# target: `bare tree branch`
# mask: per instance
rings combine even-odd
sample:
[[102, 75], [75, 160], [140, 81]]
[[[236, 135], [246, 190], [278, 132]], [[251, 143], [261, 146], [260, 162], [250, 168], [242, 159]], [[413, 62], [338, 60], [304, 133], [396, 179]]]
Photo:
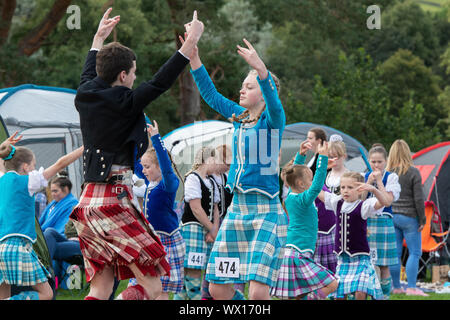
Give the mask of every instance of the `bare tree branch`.
[[0, 11], [1, 15], [0, 24], [0, 48], [7, 40], [9, 35], [9, 31], [11, 26], [12, 19], [16, 6], [16, 0], [0, 0]]

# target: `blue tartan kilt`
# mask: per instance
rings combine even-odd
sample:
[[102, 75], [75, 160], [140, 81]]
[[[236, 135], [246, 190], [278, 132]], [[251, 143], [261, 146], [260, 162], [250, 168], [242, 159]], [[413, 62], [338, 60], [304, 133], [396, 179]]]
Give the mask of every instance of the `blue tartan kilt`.
[[205, 239], [207, 231], [202, 224], [194, 222], [189, 222], [182, 225], [181, 234], [185, 242], [186, 246], [186, 251], [184, 259], [184, 268], [204, 270], [206, 269], [207, 264], [213, 243], [211, 242], [206, 242]]
[[271, 295], [279, 297], [282, 299], [290, 298], [294, 298], [303, 294], [309, 293], [329, 285], [335, 280], [332, 272], [325, 267], [317, 263], [313, 259], [313, 255], [309, 252], [301, 252], [291, 246], [287, 245], [284, 252], [284, 256], [276, 284], [271, 290]]
[[338, 280], [338, 289], [333, 293], [331, 295], [336, 298], [345, 298], [346, 295], [357, 292], [363, 292], [372, 297], [372, 299], [378, 300], [382, 300], [384, 297], [375, 269], [368, 255], [359, 255], [352, 257], [344, 253], [338, 256], [338, 263], [335, 276]]
[[[288, 219], [282, 207], [278, 197], [272, 199], [260, 193], [253, 192], [243, 193], [235, 190], [232, 202], [229, 207], [225, 218], [220, 228], [209, 259], [206, 274], [206, 281], [222, 284], [229, 283], [246, 283], [253, 280], [267, 285], [271, 287], [276, 283], [284, 252], [284, 246], [286, 242]], [[239, 267], [233, 278], [229, 275], [217, 274], [215, 261], [220, 258], [225, 259], [231, 258], [239, 259]], [[220, 263], [217, 267], [220, 271]]]
[[372, 217], [367, 220], [368, 238], [369, 246], [371, 250], [376, 250], [377, 255], [374, 264], [378, 266], [387, 266], [396, 265], [398, 261], [396, 243], [396, 239], [395, 230], [392, 218], [386, 215], [382, 215], [378, 216]]
[[47, 282], [51, 275], [47, 269], [42, 264], [33, 249], [33, 245], [31, 241], [23, 237], [17, 236], [12, 236], [0, 241], [0, 284], [5, 283], [10, 285], [23, 286], [30, 286], [42, 283]]

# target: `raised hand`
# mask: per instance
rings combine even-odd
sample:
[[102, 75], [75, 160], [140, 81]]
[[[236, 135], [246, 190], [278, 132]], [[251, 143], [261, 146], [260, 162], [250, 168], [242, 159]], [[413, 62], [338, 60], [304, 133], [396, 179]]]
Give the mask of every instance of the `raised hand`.
[[247, 48], [242, 47], [239, 45], [237, 45], [238, 51], [237, 51], [240, 56], [254, 69], [257, 71], [260, 78], [262, 80], [266, 79], [268, 75], [268, 73], [267, 69], [265, 65], [254, 48], [251, 43], [244, 38], [243, 40], [247, 47]]
[[103, 45], [104, 40], [108, 37], [114, 28], [120, 20], [120, 16], [116, 16], [112, 18], [108, 18], [110, 13], [112, 10], [112, 8], [109, 8], [104, 14], [101, 20], [100, 21], [96, 34], [95, 33], [92, 45], [92, 48], [101, 49]]
[[194, 10], [193, 17], [192, 21], [184, 25], [187, 33], [188, 37], [193, 37], [197, 42], [200, 38], [204, 30], [204, 26], [202, 22], [197, 18], [197, 12], [198, 11]]
[[372, 171], [369, 176], [367, 180], [367, 183], [371, 184], [375, 182], [376, 181], [380, 181], [382, 177], [382, 175], [381, 171]]
[[328, 156], [328, 143], [329, 142], [325, 141], [324, 140], [322, 144], [318, 145], [317, 150], [318, 154], [326, 156]]
[[16, 132], [0, 144], [0, 150], [4, 150], [5, 149], [10, 145], [14, 145], [21, 140], [23, 136], [21, 134], [20, 136], [16, 138], [18, 131], [16, 131]]
[[151, 124], [147, 124], [148, 134], [149, 132], [150, 136], [153, 136], [159, 133], [158, 125], [156, 121], [154, 119], [153, 121], [153, 125], [154, 123], [153, 127]]
[[306, 140], [302, 142], [299, 149], [299, 154], [302, 155], [306, 155], [307, 152], [312, 148], [312, 144]]
[[372, 192], [377, 189], [372, 185], [367, 183], [357, 182], [355, 182], [357, 187], [356, 186], [356, 191], [360, 193], [364, 192], [365, 191]]
[[188, 56], [190, 60], [192, 69], [197, 69], [197, 64], [201, 64], [200, 60], [198, 56], [198, 51], [197, 44], [204, 30], [204, 26], [202, 22], [198, 20], [197, 15], [197, 11], [194, 11], [193, 17], [192, 21], [184, 25], [186, 30], [184, 37], [180, 36], [179, 35], [179, 39], [182, 45], [179, 51], [186, 56]]

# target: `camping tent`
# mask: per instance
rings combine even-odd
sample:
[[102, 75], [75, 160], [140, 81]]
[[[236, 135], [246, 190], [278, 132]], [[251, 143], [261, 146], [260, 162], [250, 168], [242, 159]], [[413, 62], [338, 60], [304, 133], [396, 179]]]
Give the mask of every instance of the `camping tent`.
[[[163, 140], [166, 147], [171, 153], [174, 161], [179, 171], [183, 175], [191, 168], [196, 152], [203, 146], [211, 146], [215, 147], [221, 144], [226, 144], [231, 145], [233, 130], [233, 125], [228, 122], [213, 120], [205, 120], [192, 123], [176, 129], [164, 136]], [[280, 164], [283, 166], [295, 155], [299, 148], [300, 142], [305, 140], [308, 130], [314, 127], [320, 127], [326, 131], [328, 137], [333, 134], [337, 134], [341, 135], [346, 145], [348, 154], [348, 159], [345, 164], [348, 169], [360, 172], [364, 172], [368, 169], [367, 158], [367, 150], [357, 140], [350, 136], [333, 128], [312, 123], [301, 122], [287, 125], [283, 133], [281, 150], [282, 149]], [[181, 199], [183, 190], [180, 188], [177, 195], [177, 199]]]
[[417, 152], [412, 156], [414, 164], [419, 170], [421, 174], [423, 187], [425, 196], [425, 200], [434, 202], [440, 214], [443, 221], [448, 225], [450, 222], [450, 147], [450, 141], [445, 141], [425, 148]]
[[[75, 90], [53, 87], [38, 86], [30, 84], [15, 87], [0, 89], [0, 121], [6, 128], [6, 136], [18, 130], [23, 137], [17, 145], [29, 147], [36, 156], [37, 166], [46, 168], [52, 164], [59, 158], [82, 145], [82, 140], [79, 122], [79, 116], [74, 105]], [[73, 184], [72, 191], [77, 198], [79, 196], [82, 180], [82, 165], [81, 160], [77, 160], [67, 168], [69, 177]], [[5, 133], [0, 133], [0, 138], [4, 138]]]

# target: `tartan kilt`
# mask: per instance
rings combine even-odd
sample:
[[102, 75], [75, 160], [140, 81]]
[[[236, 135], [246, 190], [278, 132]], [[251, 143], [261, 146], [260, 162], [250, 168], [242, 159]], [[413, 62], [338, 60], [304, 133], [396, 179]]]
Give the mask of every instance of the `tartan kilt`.
[[[96, 272], [100, 271], [106, 266], [112, 267], [118, 280], [133, 278], [134, 274], [128, 266], [134, 262], [144, 275], [159, 276], [169, 273], [170, 267], [165, 258], [166, 254], [163, 245], [151, 226], [142, 214], [131, 202], [132, 197], [129, 187], [123, 184], [88, 183], [84, 187], [79, 203], [71, 213], [70, 218], [73, 222], [79, 236], [80, 246], [84, 259], [86, 278], [88, 282], [92, 280]], [[127, 195], [120, 199], [116, 198], [123, 190]]]
[[[281, 205], [279, 197], [272, 199], [260, 193], [254, 192], [245, 193], [235, 190], [232, 202], [228, 208], [227, 213], [220, 228], [212, 249], [206, 273], [206, 281], [223, 284], [230, 283], [246, 283], [253, 280], [271, 286], [276, 282], [283, 255], [287, 234], [288, 218]], [[239, 258], [239, 276], [235, 278], [216, 275], [215, 264], [215, 258]]]
[[367, 220], [368, 238], [369, 246], [371, 250], [376, 250], [377, 254], [377, 258], [374, 264], [378, 266], [387, 266], [396, 265], [398, 261], [396, 243], [396, 237], [395, 230], [392, 218], [386, 215], [381, 215], [379, 216], [372, 217]]
[[284, 251], [284, 257], [282, 261], [277, 281], [271, 289], [271, 295], [276, 296], [282, 299], [294, 298], [300, 295], [315, 291], [332, 283], [335, 279], [331, 272], [326, 268], [321, 265], [316, 263], [312, 258], [312, 254], [308, 252], [301, 253], [295, 248], [288, 245]]
[[23, 237], [17, 236], [12, 236], [0, 241], [0, 284], [5, 283], [9, 285], [24, 286], [30, 286], [47, 282], [51, 275], [49, 272], [40, 261], [33, 249], [33, 245], [31, 241]]
[[[183, 265], [185, 252], [185, 242], [181, 235], [181, 232], [178, 230], [173, 233], [169, 235], [167, 233], [163, 232], [156, 231], [157, 235], [159, 236], [164, 247], [167, 253], [167, 259], [169, 262], [171, 268], [170, 273], [170, 277], [166, 275], [161, 277], [162, 291], [165, 292], [179, 293], [182, 291], [184, 282], [184, 269]], [[138, 284], [135, 278], [131, 278], [129, 282], [129, 286]]]
[[359, 255], [352, 257], [346, 254], [341, 254], [338, 258], [338, 264], [336, 272], [336, 276], [339, 284], [337, 290], [333, 293], [331, 295], [336, 298], [345, 298], [346, 295], [353, 293], [357, 291], [366, 293], [376, 300], [382, 300], [384, 297], [374, 266], [371, 262], [369, 256], [365, 255]]
[[336, 271], [337, 263], [337, 256], [334, 251], [335, 243], [335, 234], [333, 229], [330, 233], [326, 234], [322, 233], [318, 233], [318, 237], [316, 245], [316, 249], [313, 257], [315, 262], [325, 267], [333, 273], [337, 272]]
[[[205, 239], [207, 231], [200, 223], [192, 222], [181, 225], [181, 233], [184, 240], [186, 244], [186, 252], [184, 258], [184, 268], [204, 270], [206, 269], [207, 264], [211, 251], [213, 244], [212, 242], [206, 242]], [[204, 255], [205, 258], [202, 265], [194, 264], [189, 260], [190, 254], [196, 255], [200, 254]]]
[[170, 235], [166, 233], [162, 232], [157, 232], [165, 249], [167, 253], [167, 258], [169, 262], [171, 268], [170, 272], [170, 276], [165, 275], [161, 277], [162, 286], [163, 292], [168, 292], [179, 293], [182, 291], [184, 282], [184, 265], [183, 267], [186, 245], [180, 231], [179, 230]]

